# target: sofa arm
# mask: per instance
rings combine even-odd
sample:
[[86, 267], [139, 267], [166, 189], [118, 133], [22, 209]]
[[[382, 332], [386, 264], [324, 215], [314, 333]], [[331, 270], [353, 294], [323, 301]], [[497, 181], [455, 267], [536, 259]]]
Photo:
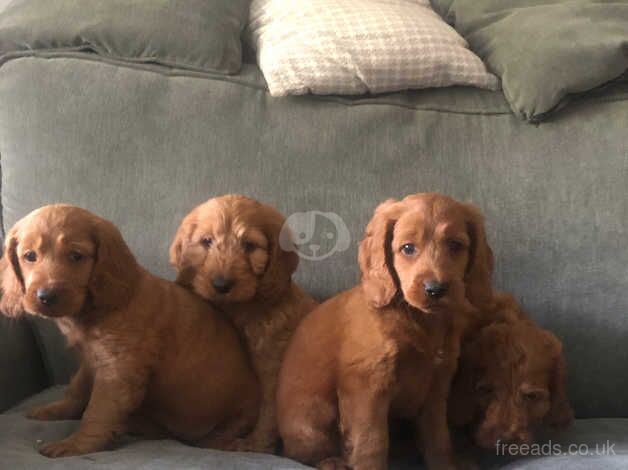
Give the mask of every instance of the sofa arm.
[[0, 413], [11, 407], [21, 400], [43, 389], [47, 384], [47, 378], [39, 349], [32, 331], [25, 318], [19, 319], [11, 319], [4, 317], [0, 313]]

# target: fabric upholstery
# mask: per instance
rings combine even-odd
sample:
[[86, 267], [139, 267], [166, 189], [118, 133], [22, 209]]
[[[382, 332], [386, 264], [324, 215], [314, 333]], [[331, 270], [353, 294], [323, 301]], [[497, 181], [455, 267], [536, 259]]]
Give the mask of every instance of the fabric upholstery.
[[242, 58], [240, 35], [248, 15], [249, 0], [137, 0], [132, 2], [121, 0], [57, 0], [52, 2], [45, 0], [3, 0], [0, 4], [0, 64], [17, 51], [74, 50], [91, 51], [101, 56], [135, 62], [157, 63], [181, 68], [210, 72], [235, 73], [240, 69]]
[[570, 95], [587, 91], [620, 77], [628, 68], [628, 3], [624, 1], [568, 0], [541, 1], [535, 0], [432, 0], [435, 9], [465, 37], [473, 51], [485, 61], [490, 70], [501, 78], [503, 90], [514, 112], [523, 118], [535, 121], [541, 120], [566, 103]]
[[[44, 404], [61, 397], [63, 387], [52, 387], [24, 402], [0, 416], [0, 452], [3, 468], [14, 470], [56, 469], [79, 470], [98, 468], [116, 469], [143, 468], [155, 470], [176, 468], [183, 470], [205, 468], [220, 470], [227, 469], [250, 470], [296, 470], [309, 468], [291, 460], [263, 454], [241, 453], [230, 453], [189, 447], [173, 440], [141, 440], [136, 437], [124, 436], [115, 450], [62, 459], [49, 459], [38, 454], [36, 449], [43, 442], [64, 437], [77, 427], [78, 421], [65, 421], [47, 422], [30, 420], [25, 417], [25, 412], [35, 405]], [[534, 468], [551, 469], [622, 469], [628, 464], [628, 419], [600, 419], [578, 420], [571, 429], [558, 435], [543, 436], [539, 444], [559, 445], [560, 452], [575, 452], [568, 446], [577, 445], [582, 451], [586, 449], [593, 454], [584, 458], [578, 455], [548, 455], [536, 458], [528, 457], [517, 458], [496, 456], [490, 453], [478, 458], [482, 469], [506, 469], [513, 470]], [[424, 468], [418, 458], [391, 458], [389, 469], [394, 470], [419, 470]], [[605, 455], [595, 455], [597, 449], [601, 454], [607, 442], [611, 443], [613, 450]]]
[[17, 402], [39, 391], [48, 385], [48, 376], [44, 369], [39, 348], [32, 331], [24, 319], [18, 320], [4, 318], [0, 314], [0, 413], [13, 405]]
[[258, 58], [272, 95], [279, 96], [290, 94], [351, 94], [378, 93], [417, 88], [438, 87], [459, 84], [494, 89], [498, 86], [497, 78], [488, 73], [480, 59], [468, 50], [465, 41], [433, 11], [428, 0], [392, 0], [384, 2], [376, 0], [256, 0], [252, 2], [248, 29], [258, 52]]
[[[478, 89], [464, 90], [475, 97], [457, 106], [442, 94], [446, 110], [439, 109], [439, 101], [417, 98], [418, 110], [384, 100], [348, 102], [307, 97], [271, 98], [264, 89], [238, 79], [206, 79], [162, 74], [72, 58], [41, 59], [36, 57], [13, 60], [0, 67], [0, 149], [2, 169], [2, 201], [5, 229], [36, 206], [63, 201], [81, 205], [116, 222], [140, 261], [155, 273], [172, 278], [175, 273], [168, 264], [168, 246], [182, 217], [195, 205], [213, 195], [237, 191], [273, 204], [287, 215], [310, 210], [337, 213], [346, 224], [351, 238], [349, 248], [319, 261], [302, 260], [296, 277], [303, 287], [321, 299], [357, 283], [356, 247], [374, 207], [382, 200], [418, 191], [437, 190], [477, 203], [486, 215], [489, 239], [496, 256], [495, 285], [513, 292], [534, 318], [563, 339], [569, 371], [569, 392], [579, 417], [628, 417], [628, 386], [626, 338], [628, 334], [628, 252], [625, 248], [628, 231], [628, 171], [626, 166], [628, 114], [626, 87], [578, 102], [550, 121], [534, 127], [518, 119]], [[68, 379], [62, 371], [69, 358], [59, 342], [47, 341], [45, 352], [57, 383]], [[487, 102], [490, 113], [470, 112]]]
[[142, 440], [128, 436], [123, 437], [114, 451], [104, 451], [83, 456], [58, 459], [50, 459], [39, 454], [36, 449], [43, 442], [63, 438], [76, 429], [79, 421], [54, 421], [50, 422], [30, 420], [25, 417], [25, 412], [34, 406], [47, 403], [62, 396], [62, 387], [53, 387], [30, 399], [4, 414], [0, 414], [0, 467], [13, 470], [32, 470], [41, 469], [78, 470], [104, 468], [115, 470], [126, 470], [130, 468], [139, 468], [157, 470], [169, 470], [174, 469], [187, 470], [203, 468], [221, 470], [233, 469], [252, 470], [296, 470], [310, 468], [293, 461], [265, 454], [241, 453], [230, 453], [196, 448], [171, 440]]

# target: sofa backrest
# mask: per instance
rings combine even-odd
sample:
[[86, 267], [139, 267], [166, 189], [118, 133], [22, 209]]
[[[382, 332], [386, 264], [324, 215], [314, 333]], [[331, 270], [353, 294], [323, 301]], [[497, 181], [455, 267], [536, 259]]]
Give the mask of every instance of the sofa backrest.
[[[349, 238], [329, 256], [318, 260], [302, 259], [295, 279], [314, 295], [322, 299], [354, 285], [358, 279], [357, 245], [375, 206], [384, 199], [422, 191], [439, 191], [480, 205], [486, 217], [489, 239], [496, 257], [495, 286], [513, 292], [532, 316], [563, 339], [569, 370], [569, 391], [579, 417], [628, 415], [627, 322], [628, 300], [628, 179], [626, 123], [628, 100], [593, 100], [574, 105], [557, 119], [536, 127], [514, 118], [499, 95], [471, 90], [451, 90], [456, 95], [472, 94], [474, 107], [396, 106], [391, 100], [358, 104], [306, 97], [273, 99], [261, 88], [226, 79], [218, 80], [178, 77], [75, 59], [23, 58], [0, 67], [0, 137], [3, 229], [43, 203], [66, 202], [83, 206], [115, 222], [142, 263], [153, 272], [172, 279], [175, 273], [168, 263], [168, 246], [182, 217], [197, 204], [216, 194], [239, 192], [274, 205], [287, 215], [309, 211], [336, 213], [343, 227], [323, 217], [333, 230], [345, 230]], [[65, 382], [75, 364], [53, 326], [35, 323], [52, 382]]]

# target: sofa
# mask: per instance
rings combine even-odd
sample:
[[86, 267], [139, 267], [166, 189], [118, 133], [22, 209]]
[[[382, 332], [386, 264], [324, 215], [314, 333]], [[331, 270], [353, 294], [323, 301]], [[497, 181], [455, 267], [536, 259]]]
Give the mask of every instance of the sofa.
[[[125, 63], [82, 50], [26, 51], [0, 60], [0, 222], [3, 236], [16, 220], [40, 205], [63, 202], [79, 205], [115, 222], [142, 264], [156, 274], [172, 279], [175, 273], [168, 261], [168, 246], [182, 217], [194, 206], [214, 195], [238, 192], [272, 204], [287, 216], [301, 212], [319, 213], [320, 224], [342, 236], [323, 243], [318, 256], [302, 256], [295, 281], [320, 300], [352, 286], [358, 281], [357, 245], [375, 206], [385, 199], [422, 191], [438, 191], [477, 204], [485, 214], [489, 239], [496, 258], [494, 286], [513, 293], [533, 319], [563, 340], [569, 375], [569, 394], [577, 418], [570, 430], [541, 437], [540, 443], [558, 444], [561, 450], [532, 455], [482, 457], [482, 468], [525, 469], [627, 468], [628, 458], [628, 81], [619, 81], [593, 93], [582, 94], [546, 121], [532, 124], [513, 114], [502, 92], [460, 87], [406, 91], [374, 96], [305, 96], [271, 97], [253, 55], [248, 53], [238, 74], [200, 73], [149, 63]], [[77, 421], [43, 422], [25, 419], [24, 410], [60, 394], [76, 366], [76, 360], [51, 322], [30, 318], [0, 320], [0, 469], [62, 468], [297, 469], [305, 466], [278, 456], [199, 450], [171, 440], [153, 441], [125, 438], [115, 450], [51, 461], [37, 453], [40, 442], [61, 438], [77, 426]], [[394, 468], [418, 468], [419, 458], [392, 462]]]

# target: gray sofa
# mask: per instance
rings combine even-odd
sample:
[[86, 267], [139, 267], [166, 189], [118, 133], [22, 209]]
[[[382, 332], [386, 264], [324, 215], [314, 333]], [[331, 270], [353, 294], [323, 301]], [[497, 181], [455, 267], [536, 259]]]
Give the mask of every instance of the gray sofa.
[[[416, 91], [373, 97], [269, 97], [260, 70], [249, 62], [238, 75], [198, 74], [148, 65], [125, 65], [78, 52], [48, 53], [18, 54], [0, 67], [1, 226], [3, 235], [16, 220], [40, 205], [55, 202], [75, 203], [114, 221], [144, 266], [167, 279], [175, 276], [167, 261], [168, 246], [182, 217], [195, 205], [213, 195], [236, 191], [273, 204], [287, 215], [305, 211], [332, 212], [339, 215], [351, 235], [348, 247], [318, 261], [302, 260], [296, 278], [312, 294], [322, 299], [357, 283], [356, 248], [373, 209], [381, 200], [421, 191], [439, 191], [479, 204], [486, 216], [489, 236], [496, 258], [495, 286], [513, 292], [537, 322], [555, 332], [563, 341], [569, 369], [569, 392], [578, 419], [569, 431], [541, 439], [563, 446], [555, 455], [486, 459], [486, 468], [627, 468], [628, 460], [628, 83], [622, 81], [598, 93], [584, 96], [547, 121], [535, 126], [514, 116], [501, 93], [462, 88]], [[24, 409], [60, 393], [76, 364], [53, 325], [35, 319], [1, 320], [0, 329], [0, 469], [41, 468], [197, 468], [272, 469], [303, 468], [298, 463], [272, 456], [223, 453], [191, 448], [177, 442], [125, 440], [117, 450], [53, 461], [37, 454], [38, 443], [67, 435], [77, 422], [38, 422], [25, 419]], [[417, 468], [415, 460], [397, 466]]]

